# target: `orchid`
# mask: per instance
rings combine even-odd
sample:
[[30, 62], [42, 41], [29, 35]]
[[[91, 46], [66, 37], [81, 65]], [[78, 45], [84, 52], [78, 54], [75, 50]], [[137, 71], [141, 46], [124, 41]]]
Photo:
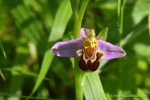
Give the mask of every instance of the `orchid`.
[[79, 66], [82, 70], [87, 71], [96, 71], [98, 69], [100, 62], [100, 60], [104, 59], [109, 60], [117, 58], [120, 58], [126, 55], [125, 51], [122, 48], [112, 44], [103, 40], [98, 38], [99, 37], [95, 37], [95, 33], [94, 29], [90, 29], [82, 28], [80, 30], [80, 38], [75, 39], [67, 41], [59, 42], [58, 42], [52, 46], [52, 52], [58, 56], [63, 57], [78, 57], [79, 59]]

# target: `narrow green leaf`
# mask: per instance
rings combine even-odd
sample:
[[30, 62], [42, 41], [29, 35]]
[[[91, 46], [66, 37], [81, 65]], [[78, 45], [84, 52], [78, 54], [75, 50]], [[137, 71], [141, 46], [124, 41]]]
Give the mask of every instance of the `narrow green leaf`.
[[86, 100], [106, 100], [106, 99], [102, 85], [98, 74], [97, 72], [92, 72], [94, 73], [87, 73], [84, 84], [84, 93]]
[[2, 78], [2, 79], [6, 81], [6, 79], [2, 71], [0, 69], [0, 75]]
[[50, 38], [49, 36], [49, 41], [52, 41], [50, 42], [56, 41], [62, 37], [65, 30], [65, 28], [72, 14], [71, 5], [69, 1], [70, 0], [64, 0], [61, 4], [55, 17], [55, 19], [53, 27], [51, 31]]
[[3, 46], [0, 40], [0, 49], [1, 49], [3, 54], [6, 60], [7, 57]]
[[31, 94], [32, 95], [38, 88], [44, 79], [46, 75], [46, 74], [48, 71], [50, 65], [52, 61], [54, 56], [52, 52], [51, 53], [49, 49], [48, 51], [45, 52], [47, 53], [45, 53], [43, 61], [40, 72], [35, 85]]
[[148, 19], [148, 23], [149, 35], [150, 33], [150, 7], [149, 9]]
[[[55, 21], [54, 19], [54, 24], [52, 28], [52, 30], [50, 34], [49, 41], [50, 42], [58, 40], [62, 37], [67, 24], [70, 18], [72, 13], [71, 10], [67, 10], [70, 9], [71, 9], [70, 3], [69, 0], [66, 0], [62, 1], [62, 2], [56, 14]], [[47, 50], [44, 56], [44, 57], [40, 71], [40, 72], [35, 85], [31, 94], [33, 94], [38, 88], [42, 82], [44, 78], [45, 77], [48, 70], [52, 61], [54, 56], [52, 52], [49, 50], [51, 49]]]
[[102, 40], [106, 40], [107, 39], [108, 27], [104, 28], [98, 35], [98, 38], [99, 36]]
[[[0, 40], [0, 49], [1, 49], [3, 54], [6, 60], [6, 57], [7, 59], [5, 51], [1, 42]], [[3, 80], [7, 80], [6, 79], [2, 71], [0, 69], [0, 76], [1, 76]]]
[[118, 0], [118, 22], [119, 28], [118, 29], [120, 30], [118, 30], [120, 37], [120, 41], [122, 36], [123, 30], [123, 21], [124, 13], [124, 9], [126, 1], [127, 0]]

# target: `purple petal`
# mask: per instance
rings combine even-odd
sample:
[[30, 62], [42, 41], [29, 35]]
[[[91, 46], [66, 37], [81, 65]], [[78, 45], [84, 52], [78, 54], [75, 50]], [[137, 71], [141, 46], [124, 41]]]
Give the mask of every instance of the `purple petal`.
[[77, 50], [82, 49], [82, 45], [83, 39], [81, 38], [77, 39], [61, 42], [58, 42], [55, 44], [53, 46], [51, 50], [52, 50], [52, 52], [58, 56], [67, 57], [77, 57], [76, 52]]
[[110, 60], [109, 59], [119, 58], [122, 57], [126, 55], [125, 51], [121, 48], [117, 46], [110, 43], [106, 42], [102, 40], [98, 40], [98, 42], [99, 50], [103, 52], [104, 56], [103, 55], [104, 59]]
[[85, 28], [81, 28], [80, 31], [80, 36], [84, 38], [86, 38], [87, 37], [89, 32], [90, 32], [90, 29]]

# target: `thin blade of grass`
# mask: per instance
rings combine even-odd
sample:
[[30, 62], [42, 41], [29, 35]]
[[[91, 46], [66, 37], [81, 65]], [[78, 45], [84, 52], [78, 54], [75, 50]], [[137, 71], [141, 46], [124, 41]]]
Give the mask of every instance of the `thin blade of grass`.
[[127, 0], [118, 0], [118, 22], [119, 28], [118, 29], [120, 30], [118, 30], [120, 37], [120, 41], [123, 33], [123, 21], [124, 13], [124, 9], [126, 1]]
[[7, 57], [3, 46], [0, 40], [0, 47], [5, 58], [6, 60]]
[[[5, 58], [6, 59], [7, 58], [6, 55], [4, 48], [0, 40], [0, 47]], [[0, 69], [0, 76], [1, 76], [3, 80], [7, 80], [6, 79], [2, 71]]]
[[92, 72], [94, 73], [87, 73], [84, 84], [84, 93], [86, 100], [106, 100], [106, 99], [103, 88], [102, 87], [102, 86], [99, 76], [97, 72]]
[[[71, 8], [69, 0], [66, 0], [62, 1], [62, 2], [56, 14], [55, 21], [54, 19], [54, 24], [52, 28], [52, 30], [50, 34], [49, 41], [50, 42], [58, 40], [62, 37], [65, 30], [67, 24], [72, 14], [72, 11], [70, 10]], [[50, 48], [49, 50], [47, 50], [44, 56], [44, 57], [40, 71], [40, 72], [35, 85], [31, 94], [33, 94], [38, 88], [42, 82], [45, 76], [48, 71], [49, 68], [54, 56], [52, 52], [50, 52]]]
[[50, 42], [56, 41], [62, 37], [65, 30], [65, 28], [72, 14], [71, 5], [69, 1], [70, 0], [64, 0], [60, 6], [56, 15], [55, 18], [54, 24], [52, 29], [51, 32], [49, 39]]
[[35, 84], [33, 89], [31, 95], [34, 94], [34, 93], [38, 88], [44, 79], [46, 75], [46, 74], [48, 71], [50, 65], [52, 61], [54, 56], [50, 51], [51, 50], [46, 51], [45, 55], [44, 56], [44, 57], [41, 68], [40, 72], [36, 81], [36, 84]]
[[149, 35], [150, 33], [150, 7], [149, 9], [148, 19], [148, 23]]
[[2, 71], [0, 69], [0, 75], [5, 82], [6, 80], [6, 79]]

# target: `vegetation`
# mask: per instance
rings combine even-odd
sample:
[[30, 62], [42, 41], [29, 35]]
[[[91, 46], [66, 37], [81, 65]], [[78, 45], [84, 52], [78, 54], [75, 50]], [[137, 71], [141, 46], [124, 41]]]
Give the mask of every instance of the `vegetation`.
[[[0, 0], [0, 100], [39, 100], [43, 99], [52, 100], [69, 100], [82, 99], [83, 94], [84, 95], [83, 99], [90, 100], [148, 100], [150, 97], [150, 32], [150, 12], [149, 8], [150, 2], [149, 0]], [[81, 27], [95, 29], [97, 36], [102, 30], [102, 32], [108, 29], [108, 32], [104, 32], [104, 38], [107, 37], [106, 41], [121, 47], [127, 52], [126, 56], [122, 58], [111, 60], [102, 60], [100, 63], [99, 69], [95, 72], [88, 73], [88, 72], [83, 73], [78, 70], [78, 60], [73, 58], [57, 57], [51, 51], [52, 45], [59, 41], [64, 41], [73, 39], [79, 37], [79, 31]]]

